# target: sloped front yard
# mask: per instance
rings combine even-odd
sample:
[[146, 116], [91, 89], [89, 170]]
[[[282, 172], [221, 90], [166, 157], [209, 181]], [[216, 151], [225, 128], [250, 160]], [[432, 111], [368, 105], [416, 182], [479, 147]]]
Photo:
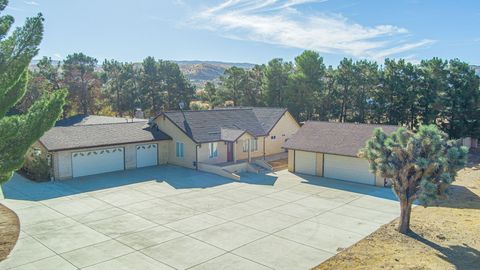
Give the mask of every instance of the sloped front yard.
[[332, 269], [475, 269], [480, 269], [480, 154], [471, 155], [470, 163], [468, 167], [460, 171], [456, 182], [451, 188], [450, 198], [437, 207], [424, 208], [419, 206], [413, 210], [411, 225], [412, 233], [408, 236], [400, 234], [395, 231], [397, 220], [392, 221], [361, 241], [318, 266], [315, 270]]
[[19, 226], [19, 221], [17, 215], [13, 211], [1, 204], [0, 205], [0, 261], [4, 260], [8, 255], [13, 248], [18, 238], [20, 229]]

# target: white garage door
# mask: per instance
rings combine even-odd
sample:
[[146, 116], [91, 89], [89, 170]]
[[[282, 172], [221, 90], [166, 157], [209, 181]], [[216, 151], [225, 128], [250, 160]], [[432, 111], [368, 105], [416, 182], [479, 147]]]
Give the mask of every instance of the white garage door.
[[324, 177], [366, 184], [375, 185], [375, 180], [374, 175], [369, 170], [369, 165], [367, 160], [359, 158], [324, 154]]
[[146, 144], [142, 145], [137, 145], [136, 148], [137, 164], [137, 168], [151, 166], [155, 166], [158, 164], [157, 160], [158, 156], [157, 149], [157, 144]]
[[124, 148], [111, 148], [109, 149], [96, 149], [88, 151], [72, 153], [72, 163], [73, 177], [83, 176], [115, 171], [124, 170]]
[[295, 151], [295, 172], [300, 173], [312, 175], [316, 175], [316, 153], [311, 152], [299, 151]]

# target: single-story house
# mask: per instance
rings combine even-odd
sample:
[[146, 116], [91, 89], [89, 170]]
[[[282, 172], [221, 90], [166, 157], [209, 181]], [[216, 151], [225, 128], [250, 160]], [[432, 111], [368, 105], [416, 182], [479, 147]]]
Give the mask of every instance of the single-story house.
[[371, 185], [384, 186], [387, 180], [370, 173], [368, 161], [357, 156], [358, 152], [365, 146], [366, 142], [373, 134], [374, 128], [382, 128], [386, 133], [390, 133], [396, 130], [399, 126], [349, 123], [328, 122], [316, 121], [307, 121], [296, 134], [295, 134], [284, 144], [284, 148], [288, 149], [288, 170], [292, 172], [354, 182]]
[[33, 146], [38, 151], [40, 156], [48, 160], [51, 178], [62, 179], [169, 163], [198, 170], [200, 164], [215, 164], [241, 161], [249, 161], [253, 158], [263, 157], [284, 152], [283, 143], [299, 129], [299, 125], [286, 109], [278, 108], [227, 108], [223, 109], [192, 111], [171, 111], [162, 113], [150, 121], [142, 119], [127, 120], [122, 118], [99, 116], [80, 116], [59, 121], [55, 127], [45, 133]]
[[285, 108], [230, 108], [194, 111], [172, 111], [162, 113], [154, 119], [159, 129], [173, 138], [169, 143], [169, 152], [168, 163], [191, 168], [198, 168], [199, 163], [214, 164], [244, 160], [250, 161], [254, 158], [263, 157], [284, 152], [283, 143], [295, 133], [300, 127], [291, 114]]

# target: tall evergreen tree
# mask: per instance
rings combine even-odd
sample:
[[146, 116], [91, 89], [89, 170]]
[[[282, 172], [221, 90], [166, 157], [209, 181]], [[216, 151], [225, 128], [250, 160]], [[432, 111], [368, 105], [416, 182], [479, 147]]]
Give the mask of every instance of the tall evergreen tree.
[[316, 52], [307, 50], [295, 58], [295, 72], [289, 77], [288, 92], [287, 96], [288, 98], [288, 107], [295, 117], [302, 120], [311, 119], [314, 113], [318, 103], [323, 93], [323, 81], [325, 73], [325, 66], [323, 62], [323, 58]]
[[145, 103], [145, 107], [148, 108], [147, 111], [150, 115], [155, 115], [159, 113], [161, 107], [164, 103], [164, 96], [163, 92], [162, 80], [159, 76], [158, 66], [155, 59], [152, 57], [148, 57], [143, 60], [142, 65], [141, 86], [143, 98], [143, 102]]
[[70, 98], [74, 101], [72, 105], [77, 111], [86, 115], [90, 114], [94, 114], [97, 110], [95, 102], [100, 93], [100, 82], [95, 70], [97, 62], [95, 58], [86, 55], [82, 53], [73, 53], [75, 54], [68, 55], [62, 66], [65, 85], [69, 89]]
[[276, 58], [270, 61], [269, 61], [265, 69], [265, 82], [264, 82], [266, 105], [273, 107], [282, 107], [286, 105], [286, 94], [289, 76], [292, 71], [293, 67], [290, 62], [284, 62], [281, 58]]
[[244, 69], [233, 66], [233, 67], [226, 69], [223, 76], [220, 78], [224, 93], [223, 93], [225, 97], [233, 101], [234, 106], [238, 106], [243, 105], [241, 102], [243, 98], [243, 94], [246, 86], [246, 78], [245, 74], [246, 74]]
[[[29, 107], [26, 113], [19, 115], [6, 116], [7, 112], [23, 97], [27, 88], [28, 78], [28, 66], [32, 58], [37, 54], [39, 45], [42, 39], [43, 31], [43, 18], [40, 13], [37, 17], [28, 18], [23, 26], [16, 29], [9, 36], [8, 33], [14, 21], [13, 17], [7, 15], [0, 17], [0, 97], [0, 183], [4, 183], [10, 179], [14, 171], [20, 168], [24, 161], [24, 157], [31, 145], [42, 136], [44, 132], [51, 128], [60, 115], [66, 94], [63, 90], [56, 91], [50, 94], [46, 94]], [[0, 0], [0, 11], [4, 10], [8, 4], [8, 0]]]

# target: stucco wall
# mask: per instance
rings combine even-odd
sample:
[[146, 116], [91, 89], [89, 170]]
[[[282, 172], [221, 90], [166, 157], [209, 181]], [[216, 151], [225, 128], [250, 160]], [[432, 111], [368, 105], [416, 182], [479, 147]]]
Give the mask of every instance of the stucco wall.
[[124, 155], [125, 169], [132, 169], [136, 168], [136, 159], [137, 161], [136, 152], [136, 146], [144, 144], [157, 144], [158, 153], [159, 157], [159, 163], [166, 161], [165, 155], [167, 155], [165, 149], [167, 149], [168, 141], [161, 141], [157, 142], [153, 142], [125, 144], [118, 145], [114, 146], [100, 147], [81, 149], [53, 152], [53, 170], [54, 176], [56, 180], [60, 180], [72, 178], [73, 174], [72, 163], [72, 153], [77, 152], [81, 152], [96, 149], [107, 149], [115, 147], [119, 147], [124, 148]]
[[[254, 139], [252, 138], [254, 137], [247, 133], [246, 133], [241, 136], [241, 137], [237, 139], [236, 145], [234, 146], [236, 149], [236, 154], [237, 160], [247, 160], [248, 158], [248, 152], [243, 152], [243, 147], [244, 141]], [[258, 137], [257, 142], [258, 146], [258, 150], [253, 152], [251, 152], [251, 158], [264, 156], [263, 155], [263, 137]]]
[[201, 146], [198, 149], [198, 161], [204, 163], [208, 164], [212, 164], [226, 162], [227, 160], [227, 147], [226, 143], [222, 141], [218, 141], [217, 144], [217, 148], [218, 156], [214, 158], [209, 158], [209, 143], [204, 143], [199, 145]]
[[322, 153], [316, 153], [316, 175], [319, 176], [323, 176], [323, 164], [324, 154]]
[[[195, 168], [194, 163], [196, 159], [196, 143], [191, 139], [181, 130], [172, 122], [166, 117], [161, 116], [156, 118], [156, 122], [160, 130], [168, 135], [173, 139], [168, 142], [168, 159], [167, 163], [182, 166], [189, 168]], [[184, 157], [182, 158], [176, 157], [176, 142], [182, 142], [184, 145]]]
[[293, 150], [289, 149], [288, 152], [288, 171], [294, 173], [295, 168], [294, 167], [294, 160], [295, 150]]
[[[289, 112], [287, 111], [273, 128], [269, 134], [265, 139], [265, 154], [268, 155], [280, 153], [286, 151], [282, 147], [286, 140], [290, 138], [293, 134], [297, 132], [300, 127], [299, 125]], [[272, 136], [276, 136], [276, 139], [272, 139]]]

